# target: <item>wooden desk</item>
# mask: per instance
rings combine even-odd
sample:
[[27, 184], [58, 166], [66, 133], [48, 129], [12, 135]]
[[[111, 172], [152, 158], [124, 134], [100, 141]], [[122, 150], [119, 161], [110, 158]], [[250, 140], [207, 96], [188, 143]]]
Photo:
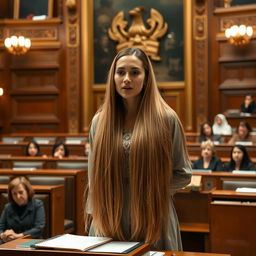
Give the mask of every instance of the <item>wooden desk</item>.
[[[36, 194], [49, 194], [50, 201], [49, 210], [50, 210], [49, 214], [49, 218], [50, 234], [48, 235], [53, 236], [63, 234], [64, 230], [64, 202], [65, 204], [64, 195], [64, 185], [34, 185], [32, 186]], [[7, 192], [8, 185], [0, 185], [0, 193]]]
[[[23, 141], [23, 142], [12, 143], [8, 143], [0, 142], [0, 154], [9, 154], [13, 156], [25, 156], [26, 147], [28, 143], [28, 142]], [[84, 144], [86, 143], [82, 143], [78, 144], [66, 144], [67, 148], [68, 147], [70, 155], [74, 155], [81, 156], [84, 154]], [[41, 151], [42, 155], [52, 156], [52, 150], [54, 143], [52, 142], [48, 142], [50, 143], [44, 144], [45, 143], [39, 144]]]
[[241, 121], [245, 121], [249, 123], [250, 124], [252, 128], [256, 127], [256, 114], [252, 114], [248, 116], [240, 115], [230, 115], [226, 113], [224, 113], [226, 117], [228, 122], [231, 126], [236, 128], [239, 124]]
[[[2, 251], [3, 252], [5, 256], [33, 256], [46, 256], [61, 255], [66, 256], [71, 255], [69, 256], [76, 255], [84, 255], [88, 256], [91, 255], [95, 256], [104, 255], [120, 256], [120, 254], [109, 254], [105, 253], [105, 254], [94, 253], [94, 254], [86, 252], [67, 251], [51, 250], [26, 250], [16, 249], [16, 245], [21, 243], [30, 241], [32, 239], [19, 239], [0, 245], [0, 251]], [[166, 250], [165, 255], [166, 256], [231, 256], [230, 254], [208, 253], [187, 252], [167, 251]], [[124, 254], [124, 255], [133, 256], [139, 256], [144, 254], [149, 251], [149, 249], [145, 244], [144, 246], [140, 251], [136, 250], [132, 253], [128, 254]]]
[[[1, 253], [2, 251], [5, 256], [28, 256], [26, 255], [33, 256], [50, 256], [57, 255], [64, 256], [71, 255], [69, 256], [75, 255], [96, 256], [103, 255], [108, 256], [118, 256], [122, 255], [122, 254], [112, 253], [100, 253], [84, 252], [78, 251], [56, 250], [46, 250], [48, 249], [42, 250], [41, 249], [31, 250], [18, 248], [17, 250], [16, 246], [21, 243], [30, 241], [36, 239], [17, 239], [10, 242], [0, 245], [0, 251]], [[131, 252], [127, 254], [123, 254], [124, 255], [129, 256], [139, 256], [143, 255], [147, 252], [149, 251], [149, 244], [145, 244]], [[216, 256], [218, 255], [214, 255], [212, 256]]]
[[[230, 157], [232, 147], [235, 146], [226, 143], [222, 143], [214, 146], [216, 152], [216, 156], [221, 157]], [[187, 146], [189, 155], [194, 156], [201, 156], [201, 145], [200, 143], [192, 142], [187, 142]], [[246, 148], [251, 158], [252, 157], [256, 157], [256, 144], [252, 145], [246, 145]]]
[[64, 157], [60, 159], [61, 158], [51, 157], [40, 157], [20, 156], [10, 156], [6, 157], [4, 156], [0, 156], [0, 168], [13, 168], [14, 161], [15, 162], [41, 162], [43, 163], [43, 167], [41, 168], [48, 169], [57, 169], [57, 164], [58, 162], [75, 163], [88, 162], [88, 158], [82, 157]]
[[214, 191], [211, 195], [211, 201], [209, 206], [210, 220], [210, 241], [211, 251], [229, 253], [233, 256], [254, 256], [256, 252], [256, 245], [255, 241], [256, 233], [255, 225], [256, 207], [256, 193], [240, 193], [233, 191], [225, 191]]
[[76, 226], [75, 230], [76, 234], [80, 234], [80, 235], [84, 234], [84, 227], [83, 208], [84, 210], [83, 203], [83, 194], [85, 187], [87, 183], [87, 171], [85, 170], [63, 170], [59, 169], [57, 170], [51, 169], [47, 169], [28, 171], [16, 171], [9, 169], [1, 169], [0, 171], [0, 175], [17, 176], [25, 175], [29, 177], [30, 176], [38, 176], [59, 177], [73, 177], [75, 182], [75, 186], [74, 197], [73, 201], [75, 205], [75, 222]]
[[202, 176], [202, 191], [211, 191], [216, 189], [218, 190], [223, 189], [223, 182], [226, 181], [255, 181], [256, 183], [256, 174], [234, 174], [230, 172], [213, 172], [209, 173], [199, 172], [193, 172], [193, 175], [200, 176]]

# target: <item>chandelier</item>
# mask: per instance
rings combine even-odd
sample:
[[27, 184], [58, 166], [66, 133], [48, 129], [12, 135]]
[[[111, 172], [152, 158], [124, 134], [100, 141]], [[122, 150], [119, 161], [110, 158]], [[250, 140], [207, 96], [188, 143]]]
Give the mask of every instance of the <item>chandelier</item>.
[[18, 36], [20, 37], [14, 36], [9, 37], [11, 38], [6, 38], [4, 42], [5, 46], [10, 53], [16, 55], [20, 55], [24, 54], [30, 49], [31, 45], [31, 40], [28, 38], [23, 37], [25, 36]]
[[245, 45], [249, 43], [253, 35], [253, 29], [251, 26], [239, 25], [241, 26], [234, 25], [229, 28], [225, 30], [225, 35], [229, 42], [234, 45], [236, 46], [240, 46]]

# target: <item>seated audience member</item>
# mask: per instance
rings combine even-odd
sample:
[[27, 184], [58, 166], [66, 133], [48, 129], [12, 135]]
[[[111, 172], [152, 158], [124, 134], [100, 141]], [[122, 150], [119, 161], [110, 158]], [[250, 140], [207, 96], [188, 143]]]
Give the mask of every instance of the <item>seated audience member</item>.
[[245, 103], [241, 104], [241, 112], [246, 113], [256, 113], [256, 103], [253, 99], [253, 96], [250, 94], [246, 94], [245, 97], [244, 102]]
[[229, 162], [225, 163], [223, 167], [223, 171], [243, 170], [256, 170], [256, 169], [250, 158], [246, 149], [243, 145], [238, 144], [233, 147], [231, 151], [231, 158]]
[[52, 156], [55, 157], [61, 158], [63, 157], [67, 157], [69, 156], [69, 152], [67, 147], [63, 142], [59, 141], [58, 141], [53, 145]]
[[228, 144], [235, 144], [237, 142], [249, 142], [256, 143], [255, 138], [255, 137], [251, 135], [252, 128], [248, 122], [242, 122], [244, 121], [240, 122], [237, 128], [237, 130], [235, 134], [234, 133], [232, 137], [228, 142]]
[[200, 136], [199, 134], [198, 142], [200, 142], [200, 143], [204, 141], [210, 140], [215, 142], [219, 142], [219, 143], [223, 141], [220, 135], [214, 134], [212, 128], [211, 124], [209, 122], [205, 122], [201, 124], [200, 129]]
[[26, 156], [41, 156], [40, 148], [39, 144], [35, 141], [33, 141], [33, 140], [29, 142], [26, 147]]
[[230, 125], [228, 123], [225, 116], [222, 114], [217, 114], [214, 119], [214, 124], [212, 128], [213, 128], [213, 133], [219, 135], [231, 135], [232, 133], [232, 129]]
[[222, 164], [221, 160], [217, 157], [213, 156], [215, 155], [214, 146], [213, 142], [209, 140], [205, 141], [204, 140], [201, 144], [201, 155], [202, 157], [195, 161], [194, 160], [193, 169], [205, 169], [215, 171], [222, 171]]
[[45, 224], [45, 215], [44, 206], [42, 201], [33, 197], [34, 192], [28, 180], [24, 177], [16, 177], [11, 180], [8, 186], [8, 193], [9, 203], [6, 204], [0, 218], [0, 244], [6, 242], [19, 238], [25, 235], [30, 235], [34, 238], [41, 238], [44, 230]]
[[90, 143], [87, 141], [86, 140], [84, 147], [84, 156], [87, 157], [89, 156], [90, 148]]

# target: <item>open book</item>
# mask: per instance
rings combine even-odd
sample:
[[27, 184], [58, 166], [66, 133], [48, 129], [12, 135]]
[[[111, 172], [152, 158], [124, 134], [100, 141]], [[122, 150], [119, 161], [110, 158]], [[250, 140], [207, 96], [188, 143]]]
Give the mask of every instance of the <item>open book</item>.
[[69, 250], [88, 251], [92, 253], [113, 253], [128, 254], [132, 252], [139, 247], [143, 250], [147, 249], [146, 244], [143, 249], [141, 246], [145, 243], [138, 242], [118, 241], [112, 241], [112, 238], [104, 237], [82, 236], [78, 235], [67, 234], [61, 235], [56, 237], [50, 238], [41, 242], [34, 243], [32, 247], [40, 249], [54, 249]]
[[35, 249], [36, 248], [41, 248], [50, 249], [48, 248], [57, 249], [73, 250], [86, 251], [96, 247], [103, 244], [110, 242], [113, 238], [103, 237], [84, 236], [68, 234], [64, 234], [56, 237], [50, 238], [44, 241], [34, 244]]

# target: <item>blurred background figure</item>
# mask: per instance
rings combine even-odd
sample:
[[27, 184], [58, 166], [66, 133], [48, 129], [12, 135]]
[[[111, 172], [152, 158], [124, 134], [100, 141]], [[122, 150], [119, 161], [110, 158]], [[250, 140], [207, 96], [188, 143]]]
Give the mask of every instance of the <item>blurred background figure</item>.
[[31, 141], [27, 144], [26, 151], [26, 156], [41, 156], [40, 148], [39, 144], [35, 141], [31, 140], [33, 141]]
[[246, 113], [252, 113], [250, 114], [256, 113], [256, 103], [253, 99], [253, 96], [250, 94], [246, 94], [244, 99], [244, 103], [242, 104], [241, 105], [241, 112]]
[[221, 160], [217, 157], [215, 157], [215, 153], [214, 146], [213, 142], [209, 140], [205, 141], [204, 140], [201, 144], [201, 158], [197, 159], [199, 160], [194, 161], [193, 168], [194, 169], [203, 169], [215, 171], [222, 171], [222, 164]]
[[243, 145], [238, 144], [233, 147], [231, 151], [230, 161], [224, 164], [223, 169], [223, 171], [227, 171], [230, 172], [234, 170], [256, 170], [256, 168], [255, 166], [250, 159], [249, 155], [246, 149]]
[[64, 157], [68, 157], [69, 155], [69, 151], [67, 147], [63, 142], [59, 141], [58, 141], [53, 145], [52, 156], [55, 157], [61, 158]]
[[84, 156], [88, 157], [89, 156], [90, 148], [90, 143], [87, 141], [86, 140], [84, 147]]
[[24, 177], [16, 177], [9, 182], [8, 189], [8, 195], [9, 203], [6, 204], [0, 218], [0, 244], [6, 242], [19, 238], [25, 235], [30, 235], [34, 238], [41, 238], [44, 230], [45, 224], [45, 212], [43, 204], [41, 200], [33, 198], [34, 192], [29, 181]]
[[214, 119], [214, 123], [212, 129], [213, 127], [213, 133], [219, 135], [231, 135], [232, 133], [232, 128], [228, 123], [227, 119], [226, 118], [223, 114], [217, 114]]
[[256, 140], [255, 136], [251, 135], [252, 129], [249, 123], [247, 122], [242, 122], [244, 121], [240, 122], [238, 126], [235, 134], [233, 134], [232, 138], [227, 142], [230, 144], [235, 144], [237, 142], [250, 142], [255, 143], [256, 141]]
[[210, 140], [216, 142], [221, 143], [223, 140], [220, 135], [214, 134], [213, 131], [212, 126], [209, 122], [205, 122], [200, 125], [200, 134], [198, 138], [198, 142], [200, 142], [200, 143], [204, 141]]

